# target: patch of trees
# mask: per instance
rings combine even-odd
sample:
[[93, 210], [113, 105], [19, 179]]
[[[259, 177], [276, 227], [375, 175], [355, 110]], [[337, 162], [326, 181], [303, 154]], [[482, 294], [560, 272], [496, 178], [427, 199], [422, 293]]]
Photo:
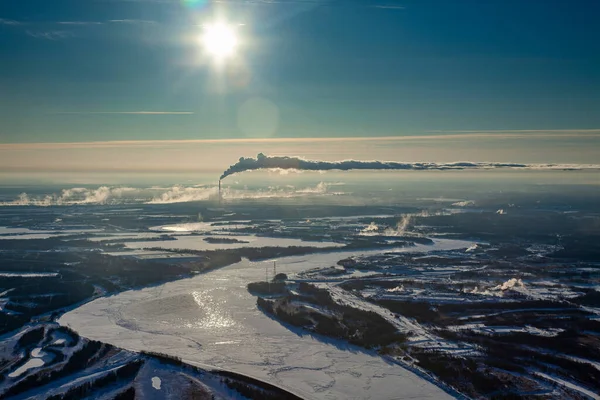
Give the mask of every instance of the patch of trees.
[[58, 326], [51, 332], [55, 332], [60, 333], [69, 337], [70, 341], [69, 346], [72, 347], [76, 346], [79, 341], [80, 337], [75, 331], [68, 327], [64, 326]]
[[[34, 249], [39, 251], [50, 250], [60, 247], [65, 246], [67, 242], [60, 237], [49, 237], [51, 238], [39, 239], [29, 239], [25, 240], [19, 239], [4, 239], [0, 241], [0, 249], [4, 249], [13, 251], [18, 250], [30, 250]], [[91, 244], [85, 240], [74, 240], [67, 243], [71, 247], [85, 247]]]
[[142, 360], [136, 360], [114, 371], [112, 371], [97, 379], [69, 389], [66, 393], [51, 396], [46, 400], [78, 400], [86, 397], [97, 390], [115, 383], [121, 380], [130, 379], [136, 376], [144, 361]]
[[539, 395], [535, 395], [527, 396], [519, 393], [519, 391], [515, 391], [517, 392], [500, 393], [491, 395], [490, 398], [492, 400], [530, 400], [528, 399], [534, 400], [541, 397]]
[[59, 284], [57, 290], [64, 290], [64, 292], [53, 295], [36, 298], [34, 293], [31, 297], [20, 296], [22, 299], [27, 300], [25, 304], [14, 301], [15, 296], [10, 295], [11, 301], [6, 304], [6, 308], [12, 311], [21, 313], [25, 315], [34, 316], [49, 312], [75, 304], [85, 300], [92, 296], [94, 292], [94, 288], [91, 284], [83, 282], [71, 283], [68, 288], [61, 288]]
[[66, 358], [65, 354], [62, 352], [51, 347], [47, 347], [43, 349], [45, 352], [53, 355], [52, 362], [54, 364], [58, 364], [63, 362]]
[[405, 282], [391, 281], [379, 281], [369, 280], [354, 279], [344, 282], [339, 286], [348, 291], [353, 290], [362, 290], [368, 287], [373, 287], [373, 286], [385, 288], [394, 288], [404, 283]]
[[328, 306], [332, 307], [336, 305], [335, 301], [331, 297], [329, 293], [326, 289], [320, 289], [313, 285], [305, 282], [300, 282], [298, 286], [298, 290], [301, 294], [306, 295], [306, 300], [320, 305]]
[[287, 288], [285, 282], [255, 282], [247, 284], [248, 291], [255, 294], [269, 295], [270, 294], [282, 294], [287, 293]]
[[63, 368], [59, 371], [56, 372], [62, 377], [71, 373], [79, 371], [88, 367], [93, 357], [99, 353], [102, 349], [109, 350], [113, 348], [111, 345], [101, 343], [101, 342], [92, 340], [84, 344], [81, 349], [73, 353]]
[[600, 360], [600, 338], [584, 334], [572, 329], [569, 329], [554, 336], [539, 336], [518, 332], [494, 336], [494, 341], [514, 345], [525, 345], [537, 348], [542, 348], [584, 358], [590, 358], [596, 360]]
[[12, 331], [21, 327], [26, 324], [30, 321], [30, 317], [22, 314], [7, 314], [3, 313], [0, 318], [0, 334], [3, 334]]
[[301, 398], [277, 387], [256, 379], [243, 375], [227, 371], [214, 371], [214, 373], [224, 377], [223, 382], [230, 388], [250, 399], [263, 400], [302, 400]]
[[[395, 326], [375, 312], [367, 311], [336, 303], [326, 289], [319, 289], [312, 285], [303, 282], [298, 285], [302, 296], [290, 296], [271, 302], [258, 298], [257, 305], [266, 312], [275, 316], [286, 323], [301, 327], [322, 335], [345, 340], [353, 344], [367, 348], [385, 346], [394, 343], [401, 343], [406, 341], [406, 335], [398, 332]], [[330, 311], [332, 315], [327, 315], [301, 307], [297, 311], [289, 312], [289, 303], [295, 299], [309, 302], [325, 308]]]
[[576, 317], [572, 317], [562, 320], [565, 322], [564, 326], [568, 326], [578, 331], [590, 331], [594, 332], [596, 336], [600, 336], [600, 320], [594, 320], [586, 318]]
[[310, 254], [318, 252], [329, 252], [333, 250], [338, 250], [338, 248], [319, 248], [299, 246], [291, 246], [287, 247], [268, 247], [254, 248], [248, 247], [225, 250], [216, 250], [208, 251], [181, 249], [169, 249], [149, 247], [145, 250], [167, 251], [175, 253], [192, 254], [206, 257], [206, 261], [203, 264], [202, 270], [206, 270], [220, 267], [232, 264], [241, 261], [242, 258], [246, 258], [252, 261], [258, 261], [278, 257], [285, 257], [289, 256]]
[[45, 327], [41, 327], [35, 328], [28, 331], [21, 336], [17, 342], [17, 349], [29, 348], [33, 347], [39, 344], [39, 343], [44, 337], [45, 331]]
[[581, 335], [574, 331], [562, 333], [555, 337], [547, 337], [530, 335], [525, 333], [516, 333], [491, 336], [467, 331], [455, 332], [440, 329], [437, 333], [449, 340], [462, 341], [468, 341], [476, 345], [486, 353], [485, 365], [523, 374], [527, 373], [525, 366], [534, 366], [539, 370], [562, 375], [567, 379], [579, 381], [592, 388], [600, 389], [600, 372], [590, 364], [560, 356], [563, 354], [575, 355], [584, 358], [598, 361], [600, 355], [598, 350], [599, 344], [598, 338]]
[[551, 257], [558, 258], [565, 258], [578, 260], [578, 262], [585, 261], [595, 262], [600, 261], [600, 249], [598, 245], [600, 241], [600, 234], [590, 234], [583, 235], [567, 235], [563, 238], [561, 238], [561, 244], [563, 248], [550, 255]]
[[[393, 312], [409, 318], [413, 318], [422, 323], [427, 323], [445, 326], [460, 323], [457, 317], [474, 313], [506, 311], [500, 314], [486, 316], [478, 321], [490, 326], [499, 325], [533, 325], [542, 328], [557, 325], [564, 326], [563, 320], [554, 322], [554, 318], [556, 313], [555, 308], [561, 309], [561, 316], [573, 314], [575, 318], [589, 314], [566, 302], [561, 302], [546, 300], [536, 300], [516, 302], [480, 302], [453, 304], [445, 303], [433, 305], [429, 303], [420, 301], [410, 301], [381, 299], [371, 301]], [[523, 311], [523, 309], [531, 309], [531, 311]]]
[[258, 261], [278, 257], [283, 257], [309, 254], [319, 252], [328, 252], [339, 248], [319, 248], [300, 246], [290, 246], [285, 248], [277, 247], [247, 248], [236, 249], [238, 254], [242, 257], [247, 258], [252, 261]]
[[406, 336], [398, 331], [394, 326], [378, 314], [374, 312], [361, 310], [346, 306], [341, 306], [341, 308], [335, 311], [340, 312], [342, 316], [341, 320], [334, 320], [330, 319], [326, 323], [323, 318], [317, 321], [316, 329], [318, 333], [325, 334], [332, 328], [332, 321], [344, 328], [349, 342], [353, 344], [368, 348], [384, 346], [394, 343], [402, 343], [406, 341]]
[[576, 298], [570, 300], [572, 301], [578, 304], [579, 304], [592, 307], [600, 307], [600, 292], [595, 290], [590, 290], [585, 294]]
[[164, 353], [149, 351], [141, 351], [142, 354], [156, 359], [163, 364], [176, 366], [179, 367], [185, 367], [196, 368], [183, 362], [181, 358], [176, 356], [172, 356]]
[[429, 303], [423, 302], [400, 301], [394, 300], [376, 300], [375, 303], [389, 310], [394, 313], [400, 314], [409, 318], [413, 318], [422, 323], [438, 323], [441, 321], [442, 317], [438, 311], [435, 311]]
[[115, 396], [113, 400], [135, 400], [136, 396], [135, 395], [135, 388], [132, 386], [120, 393], [119, 393]]
[[519, 310], [523, 309], [562, 308], [576, 308], [576, 306], [567, 302], [547, 300], [525, 300], [527, 301], [511, 302], [502, 301], [494, 302], [481, 302], [465, 304], [459, 303], [460, 304], [446, 303], [440, 304], [437, 306], [440, 312], [447, 313], [456, 312], [461, 313], [465, 313], [465, 309], [481, 311], [482, 310]]
[[250, 399], [263, 400], [276, 400], [283, 399], [286, 397], [282, 397], [278, 394], [269, 393], [257, 388], [247, 384], [228, 379], [224, 379], [223, 382], [225, 385], [239, 393], [246, 398]]
[[489, 397], [488, 394], [507, 388], [506, 383], [493, 374], [487, 373], [481, 364], [473, 359], [457, 357], [438, 352], [416, 349], [410, 354], [419, 361], [419, 366], [431, 372], [442, 381], [465, 395], [475, 398]]
[[[20, 286], [14, 288], [8, 295], [12, 298], [16, 300], [23, 298], [28, 299], [32, 296], [50, 295], [60, 293], [72, 293], [75, 295], [80, 291], [85, 291], [85, 289], [81, 287], [82, 275], [77, 276], [72, 276], [67, 279], [62, 279], [58, 277], [32, 278], [23, 278], [24, 280]], [[71, 282], [72, 279], [77, 280], [77, 284]]]
[[186, 275], [190, 273], [190, 268], [183, 266], [152, 262], [121, 257], [115, 257], [99, 254], [92, 254], [84, 261], [86, 265], [86, 274], [104, 278], [111, 277], [117, 277], [120, 284], [120, 289], [127, 289], [131, 287], [142, 286], [170, 280]]
[[258, 308], [262, 310], [266, 313], [272, 315], [276, 317], [282, 321], [291, 325], [308, 329], [313, 325], [313, 320], [309, 319], [309, 314], [305, 312], [288, 313], [275, 306], [275, 302], [273, 301], [266, 300], [258, 296], [257, 300], [257, 304]]
[[80, 349], [73, 354], [61, 369], [50, 371], [44, 371], [28, 376], [9, 388], [3, 395], [8, 396], [13, 396], [27, 390], [47, 384], [51, 382], [65, 377], [71, 374], [82, 370], [86, 368], [90, 365], [90, 360], [100, 351], [103, 346], [110, 346], [97, 341], [89, 341]]
[[[527, 312], [509, 313], [511, 312], [494, 315], [489, 315], [477, 320], [487, 326], [492, 328], [495, 326], [525, 326], [530, 325], [541, 329], [558, 328], [563, 328], [567, 326], [574, 328], [578, 326], [578, 321], [586, 321], [589, 313], [578, 309], [569, 309], [560, 311], [544, 310], [539, 310]], [[565, 319], [569, 319], [572, 323], [571, 325], [567, 324]]]
[[[6, 332], [17, 329], [29, 322], [32, 317], [80, 302], [91, 296], [94, 290], [92, 285], [83, 281], [84, 277], [66, 270], [60, 270], [65, 266], [56, 264], [55, 265], [51, 255], [49, 263], [34, 263], [29, 260], [20, 258], [20, 253], [11, 258], [6, 254], [0, 254], [0, 264], [3, 270], [14, 271], [29, 273], [43, 272], [43, 273], [60, 271], [60, 276], [34, 277], [0, 277], [0, 286], [12, 289], [4, 296], [9, 300], [5, 305], [5, 309], [13, 312], [3, 314], [0, 318], [0, 332]], [[6, 261], [7, 265], [2, 265]]]
[[[556, 244], [556, 235], [568, 237], [574, 232], [579, 232], [579, 222], [568, 216], [552, 212], [545, 213], [540, 211], [533, 213], [521, 212], [513, 208], [508, 214], [498, 215], [494, 212], [470, 213], [464, 213], [448, 215], [428, 216], [425, 223], [430, 226], [452, 227], [452, 233], [463, 234], [466, 238], [475, 237], [480, 239], [491, 238], [489, 239], [508, 238], [515, 240], [532, 241], [543, 243]], [[421, 219], [417, 216], [415, 224], [419, 224]], [[497, 210], [498, 203], [490, 206]], [[534, 203], [531, 207], [537, 207]], [[572, 204], [571, 198], [568, 203]], [[525, 207], [524, 203], [520, 206]]]
[[266, 300], [258, 296], [257, 300], [257, 304], [258, 308], [263, 310], [265, 312], [270, 314], [274, 314], [273, 301]]
[[285, 281], [289, 278], [288, 277], [287, 274], [283, 273], [278, 273], [274, 276], [273, 280], [274, 282]]
[[575, 380], [581, 382], [597, 391], [600, 389], [600, 371], [590, 364], [545, 353], [537, 353], [533, 359], [538, 368], [544, 372], [557, 374], [557, 371], [555, 367], [559, 367], [559, 374], [566, 378], [568, 380]]
[[213, 244], [232, 244], [239, 243], [246, 244], [250, 242], [246, 241], [245, 241], [234, 238], [210, 237], [211, 236], [209, 236], [203, 239], [205, 242]]

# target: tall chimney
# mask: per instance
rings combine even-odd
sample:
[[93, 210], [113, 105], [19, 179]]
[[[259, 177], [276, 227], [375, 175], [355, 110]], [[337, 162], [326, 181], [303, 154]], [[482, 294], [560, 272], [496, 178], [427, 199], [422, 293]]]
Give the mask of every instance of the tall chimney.
[[221, 206], [222, 199], [221, 194], [221, 181], [219, 178], [218, 188], [218, 192], [219, 206]]

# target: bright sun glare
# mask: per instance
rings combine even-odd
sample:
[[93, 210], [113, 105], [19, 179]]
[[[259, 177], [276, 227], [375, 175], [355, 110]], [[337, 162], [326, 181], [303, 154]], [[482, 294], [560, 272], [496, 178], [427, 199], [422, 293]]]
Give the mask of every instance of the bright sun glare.
[[201, 40], [204, 47], [205, 51], [214, 57], [220, 59], [232, 56], [235, 52], [238, 45], [238, 40], [235, 31], [231, 26], [224, 23], [214, 23], [204, 27], [204, 31]]

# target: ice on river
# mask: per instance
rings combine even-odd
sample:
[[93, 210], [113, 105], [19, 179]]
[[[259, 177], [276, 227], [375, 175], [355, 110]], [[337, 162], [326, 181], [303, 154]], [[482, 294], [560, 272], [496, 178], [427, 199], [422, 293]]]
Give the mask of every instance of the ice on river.
[[[140, 290], [129, 291], [110, 297], [100, 298], [64, 315], [59, 322], [76, 330], [83, 336], [132, 350], [152, 350], [180, 357], [187, 362], [234, 371], [278, 385], [307, 399], [440, 399], [452, 397], [432, 383], [398, 365], [389, 362], [374, 354], [344, 343], [326, 339], [316, 339], [302, 330], [289, 329], [265, 315], [256, 306], [256, 298], [247, 292], [246, 285], [250, 282], [264, 280], [265, 267], [271, 266], [272, 261], [255, 263], [244, 260], [239, 263], [195, 277]], [[369, 251], [349, 251], [280, 258], [277, 263], [278, 271], [291, 274], [319, 266], [332, 266], [339, 260], [353, 255], [381, 253], [381, 249]], [[472, 242], [439, 239], [432, 245], [395, 249], [406, 252], [468, 248]]]

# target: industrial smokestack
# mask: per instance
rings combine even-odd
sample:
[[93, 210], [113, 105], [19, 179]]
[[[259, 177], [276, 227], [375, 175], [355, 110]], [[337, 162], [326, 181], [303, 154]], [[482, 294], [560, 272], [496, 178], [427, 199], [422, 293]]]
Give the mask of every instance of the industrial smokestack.
[[219, 179], [218, 186], [218, 195], [219, 205], [220, 207], [222, 202], [221, 187], [221, 179]]

